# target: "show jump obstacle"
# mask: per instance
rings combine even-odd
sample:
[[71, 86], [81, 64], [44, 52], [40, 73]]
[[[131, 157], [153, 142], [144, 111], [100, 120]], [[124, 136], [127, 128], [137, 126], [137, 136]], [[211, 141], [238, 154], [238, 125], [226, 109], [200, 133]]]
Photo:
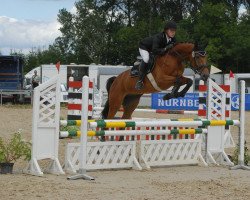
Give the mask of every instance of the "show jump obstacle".
[[[231, 89], [230, 91], [231, 84], [222, 85], [212, 84], [218, 89], [212, 93], [213, 98], [218, 102], [212, 106], [217, 108], [211, 112], [207, 112], [206, 101], [206, 97], [208, 89], [207, 85], [204, 85], [204, 81], [200, 81], [199, 90], [199, 107], [198, 111], [174, 110], [169, 110], [147, 109], [135, 109], [135, 112], [149, 113], [168, 114], [181, 114], [196, 115], [200, 118], [205, 118], [221, 120], [231, 120]], [[80, 120], [81, 116], [82, 93], [78, 91], [80, 91], [82, 87], [82, 81], [75, 81], [73, 77], [70, 77], [68, 84], [69, 88], [68, 97], [68, 101], [67, 108], [68, 106], [68, 111], [67, 120]], [[96, 94], [94, 87], [94, 82], [90, 80], [89, 89], [89, 110], [88, 114], [90, 119], [99, 119], [101, 115], [100, 113], [103, 109], [103, 107], [100, 107], [100, 93]], [[235, 147], [235, 144], [231, 135], [230, 126], [225, 126], [224, 147], [227, 148]], [[64, 132], [66, 131], [60, 133], [60, 138], [76, 136], [80, 131], [75, 133], [71, 132]], [[221, 115], [217, 112], [220, 112], [221, 108], [225, 109], [225, 114]], [[61, 121], [61, 125], [67, 125], [67, 121]], [[120, 111], [124, 111], [121, 108]], [[223, 98], [223, 101], [220, 100]]]
[[[88, 121], [89, 103], [89, 93], [91, 85], [90, 81], [88, 77], [84, 77], [82, 81], [82, 89], [81, 120], [81, 132], [80, 143], [69, 143], [66, 148], [65, 162], [64, 169], [69, 172], [79, 173], [69, 178], [74, 179], [82, 178], [91, 180], [94, 179], [86, 174], [86, 170], [101, 169], [107, 169], [132, 168], [136, 169], [149, 168], [152, 166], [181, 165], [197, 164], [201, 162], [205, 165], [212, 163], [218, 164], [225, 163], [229, 165], [233, 165], [224, 152], [224, 140], [225, 126], [230, 125], [234, 125], [244, 127], [244, 118], [239, 120], [217, 120], [212, 119], [193, 121], [182, 121], [164, 120], [140, 122], [128, 120], [112, 120]], [[32, 143], [32, 158], [29, 167], [29, 173], [41, 176], [43, 173], [38, 163], [38, 160], [50, 158], [52, 161], [48, 169], [48, 172], [58, 174], [64, 173], [58, 160], [59, 126], [59, 116], [60, 112], [59, 97], [59, 78], [57, 77], [35, 88], [33, 118]], [[167, 136], [173, 134], [177, 134], [181, 135], [190, 134], [203, 134], [207, 136], [205, 156], [205, 161], [202, 155], [202, 137], [187, 139], [168, 140], [157, 137], [153, 140], [142, 139], [138, 140], [127, 140], [125, 137], [139, 135], [143, 137], [150, 135], [158, 136], [163, 135]], [[224, 101], [226, 97], [216, 92], [214, 96], [208, 95], [208, 110], [217, 118], [225, 115], [225, 109], [216, 107], [217, 100], [214, 97], [220, 97], [220, 101]], [[99, 142], [91, 141], [91, 136], [124, 136], [124, 141], [109, 141]], [[209, 84], [208, 92], [220, 90], [210, 85], [214, 83], [210, 81]], [[169, 129], [170, 126], [177, 127], [188, 127], [188, 129]], [[243, 101], [240, 106], [242, 110], [245, 110]], [[112, 130], [102, 130], [110, 127]], [[244, 129], [240, 128], [242, 136]], [[124, 130], [131, 128], [135, 130]], [[148, 127], [153, 127], [153, 129], [148, 129]]]

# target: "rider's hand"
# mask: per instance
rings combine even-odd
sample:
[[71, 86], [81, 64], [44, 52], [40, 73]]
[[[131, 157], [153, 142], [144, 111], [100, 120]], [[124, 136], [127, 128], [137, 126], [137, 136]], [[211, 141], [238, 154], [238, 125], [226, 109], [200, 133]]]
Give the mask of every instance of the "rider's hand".
[[171, 43], [164, 48], [167, 50], [171, 49], [174, 45], [175, 44]]
[[175, 44], [171, 43], [169, 44], [164, 48], [162, 49], [160, 55], [164, 55], [167, 51], [173, 47], [174, 45]]

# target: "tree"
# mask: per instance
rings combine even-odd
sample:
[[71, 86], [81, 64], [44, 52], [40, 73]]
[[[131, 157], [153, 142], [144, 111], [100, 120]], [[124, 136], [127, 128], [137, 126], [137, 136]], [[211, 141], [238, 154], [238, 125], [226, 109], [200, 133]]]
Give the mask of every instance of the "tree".
[[66, 62], [68, 62], [71, 58], [74, 53], [75, 55], [75, 35], [76, 37], [75, 31], [75, 27], [73, 26], [74, 20], [74, 16], [69, 12], [65, 9], [63, 9], [59, 11], [58, 18], [59, 23], [63, 24], [62, 25], [59, 30], [61, 31], [62, 36], [58, 37], [55, 41], [53, 47], [51, 45], [50, 49], [56, 50], [59, 54], [63, 55]]
[[[250, 65], [248, 57], [250, 41], [249, 32], [250, 32], [249, 19], [249, 0], [224, 0], [220, 1], [210, 0], [199, 1], [189, 0], [177, 0], [173, 1], [157, 0], [113, 0], [109, 1], [105, 0], [80, 0], [75, 3], [77, 13], [73, 14], [65, 9], [59, 10], [58, 19], [61, 25], [60, 30], [62, 35], [57, 38], [53, 44], [49, 46], [48, 50], [32, 52], [27, 57], [27, 70], [36, 65], [60, 61], [67, 64], [72, 62], [80, 64], [88, 64], [92, 63], [101, 64], [121, 64], [132, 65], [138, 53], [138, 44], [144, 38], [162, 31], [165, 23], [169, 20], [175, 20], [178, 24], [177, 36], [177, 41], [197, 41], [207, 50], [210, 62], [221, 68], [223, 71], [227, 72], [229, 68], [234, 71], [243, 72], [249, 71]], [[239, 17], [238, 12], [241, 5], [245, 6], [248, 11], [245, 15]]]
[[233, 66], [235, 62], [232, 58], [236, 52], [234, 51], [235, 43], [234, 41], [236, 40], [238, 34], [237, 29], [237, 22], [234, 16], [233, 11], [230, 7], [223, 3], [214, 4], [208, 3], [202, 7], [199, 13], [195, 16], [194, 27], [194, 39], [199, 41], [203, 46], [207, 46], [206, 49], [208, 53], [210, 61], [217, 65], [224, 71], [230, 66]]
[[236, 66], [237, 72], [249, 73], [250, 71], [250, 61], [249, 57], [250, 47], [250, 39], [249, 35], [250, 29], [250, 17], [249, 13], [247, 14], [242, 16], [237, 27], [237, 40], [234, 40], [234, 48], [232, 53], [231, 56], [233, 58], [235, 66]]

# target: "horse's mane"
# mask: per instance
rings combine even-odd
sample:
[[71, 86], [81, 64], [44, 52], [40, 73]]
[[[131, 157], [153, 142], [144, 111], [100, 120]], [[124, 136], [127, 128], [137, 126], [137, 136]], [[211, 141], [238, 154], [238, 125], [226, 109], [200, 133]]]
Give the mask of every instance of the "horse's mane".
[[168, 51], [167, 54], [175, 56], [177, 56], [176, 51], [176, 47], [177, 49], [179, 45], [194, 45], [194, 43], [190, 42], [178, 42], [174, 44], [173, 48]]
[[174, 47], [179, 45], [186, 44], [193, 44], [194, 46], [194, 43], [189, 41], [185, 42], [176, 42], [174, 45]]

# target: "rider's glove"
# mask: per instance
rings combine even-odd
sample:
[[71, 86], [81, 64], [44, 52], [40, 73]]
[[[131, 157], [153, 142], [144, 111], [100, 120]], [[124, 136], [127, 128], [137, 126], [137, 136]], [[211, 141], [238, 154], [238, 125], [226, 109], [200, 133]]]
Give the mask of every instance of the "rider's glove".
[[172, 48], [174, 45], [175, 44], [171, 43], [169, 44], [165, 47], [165, 51], [166, 51]]
[[172, 43], [168, 44], [167, 46], [162, 49], [161, 50], [160, 55], [164, 55], [167, 51], [173, 47], [175, 45]]

